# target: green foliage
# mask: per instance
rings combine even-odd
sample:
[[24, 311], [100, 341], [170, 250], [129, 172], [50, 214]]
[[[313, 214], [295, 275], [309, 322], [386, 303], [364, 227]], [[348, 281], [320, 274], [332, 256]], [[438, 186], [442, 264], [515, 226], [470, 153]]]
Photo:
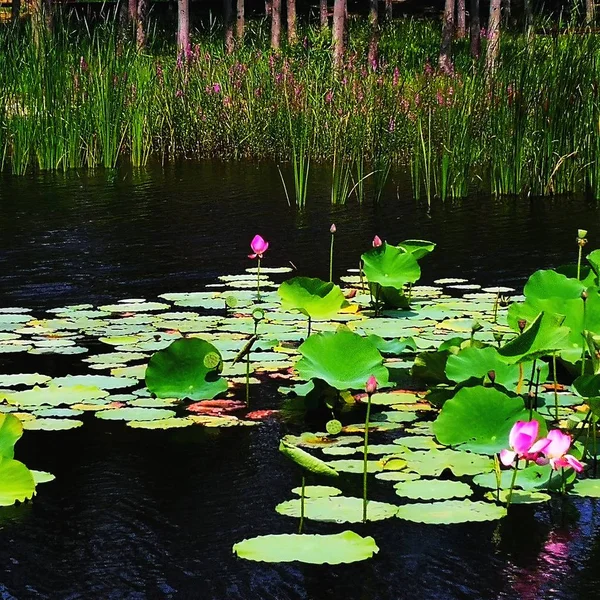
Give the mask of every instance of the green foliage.
[[279, 450], [287, 457], [297, 464], [303, 469], [312, 473], [332, 477], [336, 477], [339, 475], [337, 471], [331, 467], [325, 462], [317, 458], [305, 451], [281, 439]]
[[362, 255], [364, 273], [370, 283], [376, 283], [384, 287], [390, 287], [401, 291], [406, 283], [414, 283], [419, 279], [421, 272], [417, 260], [414, 255], [401, 248], [384, 243], [379, 247], [375, 247]]
[[317, 278], [301, 277], [295, 277], [281, 284], [277, 291], [282, 301], [282, 309], [287, 310], [297, 310], [311, 319], [328, 319], [332, 317], [348, 304], [338, 286], [330, 282], [326, 282]]

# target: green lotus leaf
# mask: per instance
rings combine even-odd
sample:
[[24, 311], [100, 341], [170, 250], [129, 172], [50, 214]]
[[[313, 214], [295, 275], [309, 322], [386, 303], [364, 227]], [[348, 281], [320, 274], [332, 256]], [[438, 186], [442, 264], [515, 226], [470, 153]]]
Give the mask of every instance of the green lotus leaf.
[[362, 437], [356, 436], [338, 436], [332, 437], [325, 433], [304, 432], [299, 436], [288, 435], [284, 436], [283, 440], [287, 445], [300, 446], [310, 448], [322, 448], [336, 446], [348, 445], [361, 443], [363, 441]]
[[422, 476], [426, 476], [433, 477], [441, 475], [445, 469], [450, 470], [455, 476], [460, 477], [466, 475], [475, 475], [484, 472], [493, 470], [494, 466], [493, 460], [485, 456], [471, 452], [447, 450], [431, 450], [429, 451], [418, 451], [401, 455], [406, 464], [406, 470], [415, 472]]
[[323, 454], [330, 456], [347, 456], [352, 455], [356, 453], [357, 449], [353, 447], [343, 446], [334, 446], [332, 447], [326, 447], [322, 448]]
[[171, 410], [148, 408], [125, 407], [102, 410], [95, 413], [95, 416], [101, 419], [110, 420], [141, 421], [150, 421], [170, 418], [175, 416], [175, 412]]
[[40, 484], [47, 483], [55, 480], [57, 478], [52, 473], [44, 471], [30, 470], [32, 474], [36, 486]]
[[314, 378], [323, 380], [333, 387], [339, 390], [354, 389], [364, 389], [367, 380], [372, 375], [376, 378], [380, 387], [388, 385], [389, 374], [387, 369], [383, 365], [383, 358], [372, 342], [348, 330], [339, 330], [335, 332], [320, 333], [311, 336], [298, 348], [303, 357], [297, 362], [296, 367], [300, 376], [304, 379], [309, 380]]
[[282, 309], [287, 310], [297, 310], [308, 317], [314, 319], [328, 319], [332, 317], [348, 305], [339, 286], [317, 278], [295, 277], [281, 284], [278, 293], [282, 301]]
[[[510, 504], [535, 504], [549, 501], [552, 497], [550, 495], [543, 492], [525, 490], [513, 489], [510, 499]], [[506, 504], [511, 490], [505, 490], [500, 490], [499, 494], [495, 491], [488, 492], [484, 495], [487, 500], [500, 502]]]
[[[552, 490], [560, 490], [563, 483], [562, 476], [560, 471], [553, 471], [549, 465], [540, 465], [532, 464], [527, 467], [519, 469], [515, 481], [515, 487], [530, 491], [547, 489]], [[482, 487], [495, 490], [497, 486], [496, 476], [493, 472], [477, 475], [472, 482]], [[511, 469], [501, 471], [500, 489], [510, 489], [514, 471]], [[576, 478], [576, 473], [571, 469], [565, 471], [565, 479], [568, 484]]]
[[35, 484], [33, 476], [30, 470], [22, 463], [16, 460], [4, 457], [0, 457], [0, 506], [9, 506], [18, 501], [23, 502], [26, 500], [31, 499], [35, 491]]
[[421, 270], [414, 255], [401, 248], [384, 243], [379, 247], [374, 248], [362, 255], [364, 273], [369, 283], [376, 283], [382, 286], [402, 290], [404, 285], [408, 283], [415, 283], [421, 275]]
[[451, 383], [446, 374], [447, 361], [451, 353], [446, 350], [439, 350], [435, 352], [423, 352], [417, 355], [411, 370], [413, 377], [419, 381], [429, 385], [435, 385], [443, 383]]
[[210, 399], [227, 389], [227, 382], [219, 376], [220, 368], [222, 364], [221, 359], [215, 367], [205, 365], [205, 357], [210, 354], [215, 354], [220, 358], [220, 353], [210, 342], [197, 338], [183, 338], [173, 342], [166, 348], [155, 353], [150, 360], [145, 375], [146, 385], [151, 392], [160, 398], [188, 398], [193, 400], [204, 399]]
[[50, 418], [37, 418], [30, 420], [24, 421], [23, 426], [24, 430], [41, 431], [59, 431], [77, 428], [83, 425], [82, 421], [74, 419]]
[[[341, 523], [360, 523], [363, 519], [363, 498], [337, 496], [331, 497], [305, 498], [304, 514], [305, 518], [318, 521]], [[367, 520], [377, 521], [394, 517], [399, 507], [392, 504], [375, 501], [369, 501], [367, 505]], [[294, 499], [276, 505], [276, 511], [281, 515], [299, 518], [301, 513], [301, 499]]]
[[371, 399], [372, 405], [391, 406], [401, 404], [412, 404], [418, 402], [423, 399], [415, 393], [411, 392], [395, 391], [379, 393], [374, 393]]
[[406, 240], [398, 244], [397, 246], [407, 252], [410, 253], [418, 260], [431, 253], [436, 248], [436, 244], [432, 242], [424, 240], [412, 240]]
[[4, 395], [5, 400], [10, 404], [29, 409], [42, 407], [46, 405], [50, 406], [71, 405], [78, 403], [101, 399], [108, 396], [109, 392], [94, 386], [88, 386], [78, 385], [66, 387], [51, 385], [47, 387], [41, 387], [35, 386], [32, 389], [18, 392], [12, 392]]
[[121, 313], [130, 312], [152, 312], [170, 309], [169, 305], [163, 303], [155, 302], [136, 301], [134, 302], [122, 302], [98, 307], [100, 311]]
[[20, 385], [26, 385], [28, 386], [44, 384], [51, 380], [51, 377], [35, 373], [33, 374], [11, 374], [13, 375], [4, 374], [0, 375], [0, 387], [12, 387]]
[[281, 440], [279, 450], [285, 455], [305, 470], [313, 473], [332, 477], [336, 477], [339, 475], [337, 471], [325, 462], [313, 456], [309, 453], [295, 446], [285, 442], [284, 440]]
[[418, 480], [399, 482], [394, 487], [397, 495], [407, 498], [425, 500], [438, 500], [456, 498], [461, 498], [472, 495], [472, 489], [465, 483], [450, 480], [428, 479], [418, 479]]
[[577, 480], [571, 489], [570, 494], [583, 497], [600, 498], [600, 479], [586, 479], [584, 480]]
[[39, 410], [34, 410], [33, 415], [37, 418], [66, 418], [78, 416], [82, 415], [85, 411], [71, 408], [44, 408]]
[[596, 276], [600, 278], [600, 249], [596, 249], [589, 254], [586, 257], [592, 268]]
[[435, 442], [434, 438], [429, 436], [421, 436], [416, 435], [412, 436], [407, 436], [396, 438], [393, 443], [398, 444], [406, 448], [413, 450], [428, 450], [441, 448], [441, 446]]
[[23, 426], [21, 421], [13, 415], [4, 413], [0, 413], [0, 458], [5, 458], [12, 459], [14, 456], [14, 446], [23, 434]]
[[400, 507], [397, 512], [397, 516], [404, 520], [428, 524], [451, 524], [469, 522], [479, 522], [503, 518], [507, 512], [505, 507], [486, 502], [476, 502], [466, 499], [464, 500], [449, 500], [441, 502], [408, 504]]
[[[341, 495], [342, 491], [336, 487], [319, 485], [309, 485], [304, 487], [304, 494], [305, 498], [314, 497], [328, 497]], [[292, 490], [292, 494], [293, 493], [301, 497], [302, 493], [302, 487], [297, 487]]]
[[293, 534], [275, 534], [256, 537], [236, 543], [233, 547], [233, 551], [238, 557], [250, 560], [273, 563], [296, 561], [311, 564], [333, 564], [351, 563], [368, 559], [380, 550], [372, 537], [362, 537], [352, 531], [346, 531], [338, 534], [321, 535]]
[[133, 378], [116, 377], [100, 375], [70, 375], [53, 379], [53, 385], [73, 387], [78, 385], [92, 387], [92, 386], [107, 390], [124, 388], [136, 386], [139, 382]]
[[167, 418], [152, 420], [133, 420], [126, 422], [129, 427], [141, 429], [167, 429], [182, 428], [190, 426], [194, 424], [194, 421], [190, 418], [169, 417]]
[[406, 337], [402, 339], [395, 339], [387, 340], [380, 336], [375, 334], [372, 334], [367, 336], [370, 341], [372, 341], [377, 348], [382, 354], [387, 355], [398, 356], [406, 351], [413, 352], [417, 351], [417, 345], [412, 336]]
[[[363, 459], [341, 459], [337, 460], [329, 461], [329, 465], [338, 471], [343, 472], [359, 474], [363, 473], [364, 469], [364, 463]], [[375, 473], [383, 470], [384, 467], [381, 461], [371, 460], [367, 460], [367, 473]]]
[[[520, 420], [529, 420], [529, 412], [525, 409], [523, 401], [520, 397], [510, 397], [496, 389], [478, 386], [470, 388], [463, 388], [451, 399], [445, 402], [441, 412], [433, 425], [434, 434], [440, 443], [483, 454], [494, 454], [508, 447], [509, 433], [514, 423]], [[534, 416], [540, 423], [540, 436], [544, 435], [547, 431], [544, 419], [534, 412]]]
[[600, 397], [600, 375], [581, 375], [573, 383], [573, 387], [580, 396], [584, 398], [595, 398]]
[[416, 480], [420, 478], [419, 474], [415, 473], [400, 471], [387, 471], [375, 474], [375, 478], [380, 480], [397, 482], [402, 481], [412, 481]]

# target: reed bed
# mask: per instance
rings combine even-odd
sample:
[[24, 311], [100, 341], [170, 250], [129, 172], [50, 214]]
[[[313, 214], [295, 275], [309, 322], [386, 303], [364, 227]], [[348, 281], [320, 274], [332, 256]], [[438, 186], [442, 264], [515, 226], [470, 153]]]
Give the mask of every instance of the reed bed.
[[332, 165], [332, 202], [364, 201], [366, 180], [377, 201], [392, 166], [400, 165], [411, 171], [415, 197], [461, 198], [474, 191], [520, 195], [544, 195], [583, 192], [600, 199], [600, 35], [568, 31], [560, 35], [503, 35], [501, 62], [493, 77], [486, 75], [483, 63], [470, 59], [467, 42], [455, 42], [455, 72], [448, 76], [434, 69], [439, 40], [439, 26], [428, 21], [400, 21], [386, 26], [381, 35], [379, 63], [367, 64], [368, 27], [353, 22], [346, 62], [340, 73], [332, 70], [328, 38], [317, 28], [305, 28], [299, 44], [274, 53], [269, 49], [266, 22], [250, 23], [246, 45], [231, 55], [225, 55], [218, 28], [198, 33], [190, 53], [177, 56], [174, 48], [155, 37], [141, 53], [113, 19], [92, 27], [65, 17], [34, 43], [29, 25], [0, 25], [0, 168], [19, 174], [32, 170], [115, 167], [120, 161], [143, 167], [154, 156], [162, 160], [205, 157], [271, 159], [293, 163], [295, 191], [288, 196], [301, 206], [305, 203], [311, 161], [329, 161]]

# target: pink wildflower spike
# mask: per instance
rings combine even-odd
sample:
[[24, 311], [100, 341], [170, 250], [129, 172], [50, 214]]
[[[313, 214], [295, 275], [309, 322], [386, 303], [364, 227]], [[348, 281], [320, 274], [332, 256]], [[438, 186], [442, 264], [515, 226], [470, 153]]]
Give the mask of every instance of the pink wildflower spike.
[[377, 248], [382, 246], [383, 243], [381, 239], [378, 235], [375, 235], [372, 242], [373, 247]]
[[549, 462], [553, 470], [557, 470], [561, 468], [572, 468], [577, 472], [581, 472], [585, 466], [573, 456], [567, 453], [571, 445], [572, 441], [570, 436], [557, 429], [549, 432], [547, 436], [548, 443], [543, 451], [546, 458], [542, 462], [547, 464]]
[[366, 391], [369, 396], [373, 394], [377, 391], [378, 384], [376, 379], [375, 376], [371, 375], [368, 379], [366, 383], [365, 388]]
[[254, 259], [258, 257], [262, 259], [263, 254], [266, 252], [269, 246], [269, 242], [265, 241], [261, 236], [257, 234], [252, 240], [250, 245], [253, 253], [249, 255], [249, 258]]

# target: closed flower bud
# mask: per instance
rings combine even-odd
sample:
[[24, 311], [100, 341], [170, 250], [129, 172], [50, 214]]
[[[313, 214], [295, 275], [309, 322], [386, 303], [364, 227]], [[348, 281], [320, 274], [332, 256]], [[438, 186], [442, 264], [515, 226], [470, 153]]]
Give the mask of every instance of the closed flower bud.
[[378, 384], [376, 379], [372, 374], [368, 379], [366, 383], [365, 389], [366, 391], [369, 396], [373, 394], [377, 391]]

